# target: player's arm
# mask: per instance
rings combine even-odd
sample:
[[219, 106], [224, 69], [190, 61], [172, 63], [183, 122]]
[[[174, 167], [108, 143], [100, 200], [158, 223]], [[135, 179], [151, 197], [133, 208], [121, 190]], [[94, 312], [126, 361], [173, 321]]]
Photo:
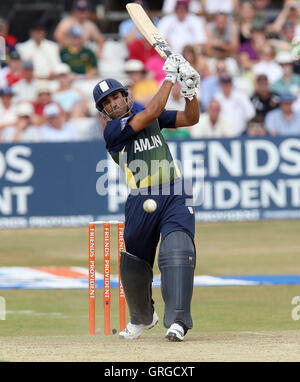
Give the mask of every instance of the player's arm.
[[142, 130], [159, 117], [162, 112], [163, 112], [173, 85], [172, 82], [165, 80], [158, 91], [152, 99], [144, 110], [137, 114], [130, 120], [129, 124], [136, 133]]
[[167, 59], [163, 68], [166, 72], [165, 80], [155, 95], [143, 111], [133, 116], [129, 123], [129, 124], [136, 133], [142, 130], [158, 118], [165, 108], [166, 104], [172, 88], [177, 79], [178, 72], [180, 63], [184, 60], [182, 56], [174, 54]]
[[[178, 111], [176, 116], [175, 127], [179, 127], [190, 126], [194, 125], [199, 122], [200, 110], [199, 105], [197, 97], [196, 90], [200, 84], [200, 75], [190, 64], [186, 62], [179, 65], [179, 74], [177, 79], [179, 84], [181, 88], [181, 94], [185, 99], [185, 107], [184, 111]], [[191, 79], [193, 80], [193, 86], [187, 86], [187, 80]]]
[[199, 121], [200, 111], [199, 104], [196, 96], [195, 95], [191, 101], [189, 99], [185, 98], [185, 110], [183, 111], [178, 111], [177, 114], [176, 118], [175, 127], [182, 127], [195, 125]]

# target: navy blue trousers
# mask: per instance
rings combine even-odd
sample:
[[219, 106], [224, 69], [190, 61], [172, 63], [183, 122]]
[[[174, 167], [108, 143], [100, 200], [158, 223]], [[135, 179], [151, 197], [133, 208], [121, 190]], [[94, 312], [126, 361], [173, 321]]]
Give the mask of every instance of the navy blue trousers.
[[[124, 238], [126, 247], [126, 251], [148, 262], [153, 267], [157, 247], [161, 233], [162, 239], [169, 233], [175, 231], [186, 231], [194, 240], [195, 228], [195, 219], [193, 207], [188, 207], [186, 201], [188, 197], [184, 195], [134, 195], [130, 194], [125, 205], [125, 227]], [[143, 202], [148, 199], [154, 199], [157, 204], [157, 208], [155, 212], [151, 213], [147, 213], [143, 208]]]

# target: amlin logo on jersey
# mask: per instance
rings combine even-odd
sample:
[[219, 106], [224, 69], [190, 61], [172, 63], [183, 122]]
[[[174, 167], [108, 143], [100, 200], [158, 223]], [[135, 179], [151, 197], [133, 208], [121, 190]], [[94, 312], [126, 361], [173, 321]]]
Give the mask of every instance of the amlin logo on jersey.
[[162, 142], [159, 135], [154, 135], [149, 138], [139, 139], [134, 141], [134, 153], [139, 152], [150, 150], [151, 150], [160, 146], [162, 146]]

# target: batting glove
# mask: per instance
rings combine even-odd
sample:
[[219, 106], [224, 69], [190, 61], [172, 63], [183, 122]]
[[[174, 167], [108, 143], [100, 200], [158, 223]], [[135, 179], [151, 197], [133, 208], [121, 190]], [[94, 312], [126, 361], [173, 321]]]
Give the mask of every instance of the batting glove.
[[169, 81], [175, 84], [176, 80], [177, 80], [177, 76], [179, 72], [179, 65], [184, 63], [186, 61], [183, 56], [182, 56], [178, 54], [171, 54], [167, 59], [164, 64], [163, 69], [166, 73], [166, 75], [165, 80]]
[[187, 62], [185, 63], [181, 63], [179, 66], [178, 80], [184, 81], [186, 83], [187, 87], [189, 87], [194, 88], [192, 87], [198, 88], [200, 85], [200, 76], [198, 72]]

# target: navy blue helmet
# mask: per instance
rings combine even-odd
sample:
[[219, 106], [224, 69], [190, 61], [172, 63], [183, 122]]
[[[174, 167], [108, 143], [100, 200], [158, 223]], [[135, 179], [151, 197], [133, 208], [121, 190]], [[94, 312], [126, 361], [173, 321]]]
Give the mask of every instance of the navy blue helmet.
[[113, 92], [120, 91], [124, 92], [127, 97], [128, 95], [128, 91], [121, 83], [114, 79], [109, 78], [101, 81], [94, 87], [93, 94], [94, 99], [96, 108], [101, 112], [102, 111], [101, 102], [107, 96], [113, 93]]

